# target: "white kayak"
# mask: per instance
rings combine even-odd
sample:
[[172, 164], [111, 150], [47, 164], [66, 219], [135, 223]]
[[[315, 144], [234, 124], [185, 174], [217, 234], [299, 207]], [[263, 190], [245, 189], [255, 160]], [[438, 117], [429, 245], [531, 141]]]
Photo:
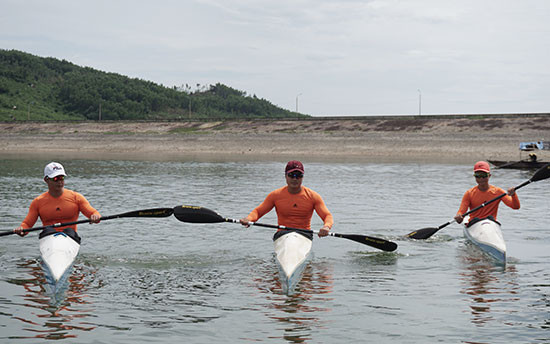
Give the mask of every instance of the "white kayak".
[[310, 257], [312, 246], [312, 240], [305, 236], [296, 232], [291, 231], [275, 239], [274, 244], [275, 253], [280, 275], [281, 284], [284, 293], [289, 294], [293, 292], [295, 287], [300, 280], [304, 269]]
[[48, 283], [55, 286], [62, 281], [67, 279], [71, 272], [73, 263], [79, 251], [80, 244], [78, 243], [64, 232], [55, 232], [57, 233], [47, 235], [39, 239], [39, 241], [42, 263]]
[[488, 219], [483, 219], [474, 223], [470, 226], [464, 226], [464, 235], [477, 247], [483, 252], [496, 260], [498, 263], [506, 263], [506, 245], [502, 233], [500, 224], [494, 220]]

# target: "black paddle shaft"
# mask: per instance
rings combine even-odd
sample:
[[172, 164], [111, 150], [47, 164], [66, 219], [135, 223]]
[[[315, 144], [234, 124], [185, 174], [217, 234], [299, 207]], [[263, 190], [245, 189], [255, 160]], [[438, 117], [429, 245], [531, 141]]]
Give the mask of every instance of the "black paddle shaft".
[[[218, 223], [223, 222], [240, 223], [240, 221], [236, 219], [226, 218], [220, 215], [216, 212], [210, 209], [198, 206], [193, 206], [183, 205], [174, 208], [174, 215], [179, 221], [191, 223]], [[342, 234], [329, 232], [330, 236], [348, 239], [385, 251], [391, 252], [397, 249], [397, 244], [393, 242], [378, 238], [363, 235], [353, 234]], [[251, 225], [279, 229], [283, 229], [310, 233], [312, 232], [318, 234], [318, 232], [305, 229], [295, 228], [277, 225], [267, 224], [254, 222], [250, 222]]]
[[[503, 193], [495, 198], [483, 203], [479, 206], [474, 208], [467, 212], [462, 215], [464, 217], [488, 205], [502, 198], [507, 195], [507, 193]], [[530, 180], [528, 180], [514, 188], [517, 190], [521, 188], [526, 185], [530, 184], [532, 181]]]
[[[407, 234], [407, 237], [415, 239], [427, 239], [433, 235], [438, 231], [456, 221], [457, 220], [452, 220], [447, 222], [443, 224], [438, 227], [431, 227], [420, 229], [411, 233]], [[488, 201], [483, 203], [477, 207], [474, 208], [461, 215], [464, 217], [492, 203], [504, 197], [508, 193], [504, 193]], [[531, 183], [531, 179], [514, 188], [516, 190], [530, 183]]]
[[[455, 222], [454, 218], [453, 220], [446, 223], [438, 227], [430, 227], [417, 230], [410, 233], [405, 236], [415, 239], [427, 239], [436, 233], [436, 232], [454, 222]], [[533, 182], [539, 181], [550, 177], [550, 164], [547, 164], [536, 171], [532, 178], [515, 187], [515, 191]], [[468, 215], [500, 199], [508, 193], [503, 193], [495, 198], [490, 200], [471, 210], [463, 214], [462, 216]]]
[[[483, 203], [477, 207], [474, 208], [470, 210], [463, 214], [461, 215], [464, 217], [488, 205], [502, 198], [507, 195], [507, 193], [503, 193], [495, 198]], [[449, 225], [454, 222], [456, 220], [452, 220], [436, 228], [439, 230]], [[525, 182], [514, 188], [516, 190], [532, 182], [529, 180]]]
[[[173, 214], [173, 208], [153, 208], [151, 209], [147, 209], [134, 211], [113, 215], [102, 217], [100, 219], [101, 221], [113, 219], [117, 218], [130, 217], [167, 217]], [[24, 229], [23, 232], [28, 232], [42, 230], [48, 228], [56, 228], [69, 226], [73, 225], [86, 223], [90, 223], [90, 219], [85, 219], [72, 222], [63, 223], [59, 223], [47, 226], [36, 227], [32, 228]], [[14, 234], [16, 233], [12, 230], [10, 231], [6, 231], [0, 232], [0, 236], [4, 236]]]
[[[344, 234], [329, 232], [328, 235], [330, 236], [347, 239], [379, 249], [385, 251], [391, 252], [397, 249], [398, 245], [395, 243], [384, 239], [367, 236], [363, 235], [355, 234]], [[317, 234], [320, 232], [315, 231], [297, 228], [288, 227], [279, 225], [265, 224], [263, 223], [251, 222], [252, 225], [273, 228], [309, 233], [310, 232]], [[225, 221], [230, 222], [239, 223], [239, 220], [231, 219], [226, 218]]]

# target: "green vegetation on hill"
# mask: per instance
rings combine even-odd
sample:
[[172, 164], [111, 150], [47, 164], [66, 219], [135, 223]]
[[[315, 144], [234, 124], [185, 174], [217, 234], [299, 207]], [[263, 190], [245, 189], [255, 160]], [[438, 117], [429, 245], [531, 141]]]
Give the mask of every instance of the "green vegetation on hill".
[[175, 87], [169, 88], [147, 81], [112, 73], [103, 72], [87, 67], [81, 67], [67, 61], [53, 58], [45, 58], [14, 50], [0, 50], [0, 121], [20, 120], [132, 120], [177, 119], [252, 118], [273, 118], [306, 117], [300, 114], [283, 109], [274, 105], [267, 100], [247, 95], [243, 92], [219, 83], [193, 92], [189, 86], [182, 90]]

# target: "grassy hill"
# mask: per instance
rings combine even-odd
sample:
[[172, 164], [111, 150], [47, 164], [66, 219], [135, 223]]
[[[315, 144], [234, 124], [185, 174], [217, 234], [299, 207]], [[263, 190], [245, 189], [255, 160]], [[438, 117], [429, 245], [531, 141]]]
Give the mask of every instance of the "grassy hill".
[[267, 100], [258, 98], [219, 83], [192, 92], [189, 86], [183, 89], [165, 87], [151, 82], [114, 73], [103, 72], [87, 67], [81, 67], [65, 60], [39, 57], [21, 51], [0, 49], [0, 121], [24, 120], [136, 120], [173, 119], [272, 118], [307, 117], [303, 115], [277, 107]]

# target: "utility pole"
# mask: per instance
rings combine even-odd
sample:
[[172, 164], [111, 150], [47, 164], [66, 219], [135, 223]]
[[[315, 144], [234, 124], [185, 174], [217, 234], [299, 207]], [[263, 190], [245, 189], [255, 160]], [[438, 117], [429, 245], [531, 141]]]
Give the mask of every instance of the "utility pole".
[[418, 113], [420, 117], [421, 115], [421, 90], [419, 89], [416, 90], [419, 92], [419, 111]]
[[298, 97], [303, 94], [301, 93], [299, 93], [296, 97], [296, 111], [298, 114]]

